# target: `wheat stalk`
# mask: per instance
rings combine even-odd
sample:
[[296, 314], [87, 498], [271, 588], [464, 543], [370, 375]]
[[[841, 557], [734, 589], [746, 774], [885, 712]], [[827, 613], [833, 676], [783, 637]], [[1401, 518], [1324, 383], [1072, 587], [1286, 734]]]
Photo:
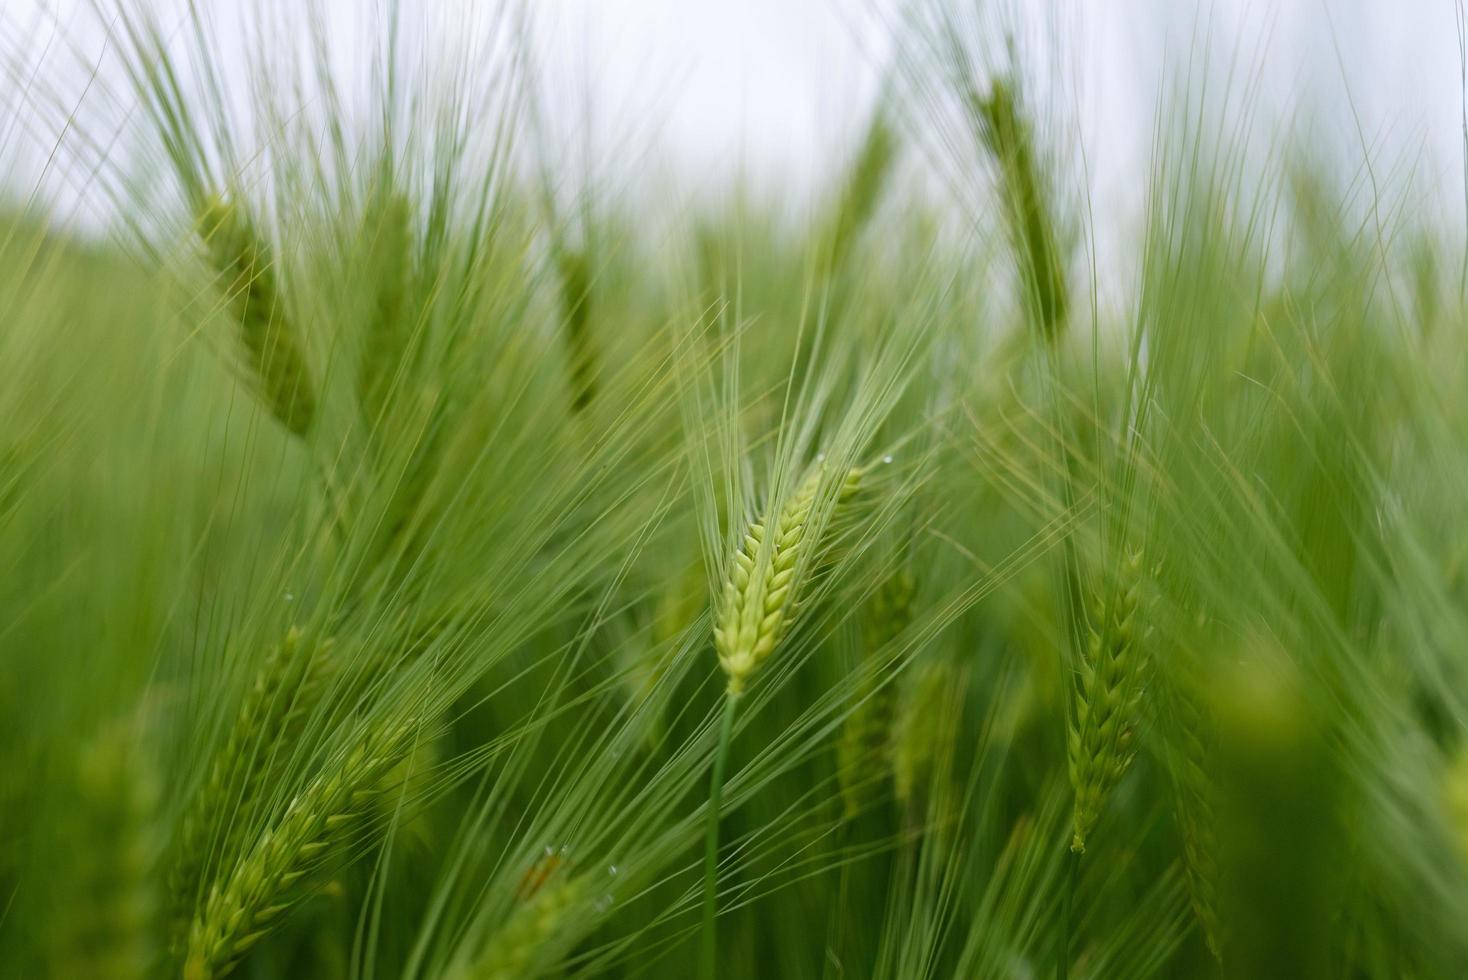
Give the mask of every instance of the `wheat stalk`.
[[565, 922], [586, 896], [586, 882], [582, 877], [567, 877], [560, 881], [542, 882], [509, 917], [502, 927], [492, 936], [481, 954], [469, 968], [454, 973], [456, 980], [518, 980], [530, 975], [535, 967], [547, 959], [547, 949], [552, 947]]
[[970, 108], [978, 120], [981, 139], [998, 166], [1003, 187], [1004, 213], [1011, 241], [1018, 256], [1032, 318], [1044, 340], [1053, 342], [1059, 338], [1066, 321], [1068, 304], [1064, 272], [1052, 216], [1046, 204], [1045, 186], [1036, 157], [1033, 136], [1012, 83], [1001, 78], [994, 81], [987, 97], [970, 94]]
[[871, 774], [889, 772], [894, 693], [892, 684], [881, 682], [881, 663], [878, 654], [905, 629], [910, 621], [916, 579], [904, 569], [889, 577], [871, 597], [863, 626], [863, 657], [859, 666], [861, 677], [856, 691], [857, 705], [846, 717], [837, 749], [839, 778], [845, 819], [851, 819], [860, 811], [868, 789], [876, 783]]
[[375, 428], [386, 417], [398, 383], [398, 374], [404, 370], [411, 359], [413, 338], [412, 323], [408, 316], [409, 289], [412, 273], [412, 210], [409, 200], [399, 192], [380, 195], [363, 229], [372, 238], [366, 260], [376, 288], [370, 313], [357, 379], [357, 396], [365, 421]]
[[108, 725], [83, 745], [76, 761], [78, 839], [88, 845], [78, 853], [68, 879], [68, 906], [53, 964], [57, 976], [126, 980], [148, 976], [155, 967], [152, 941], [159, 898], [153, 874], [156, 856], [155, 823], [161, 787], [157, 772], [124, 725]]
[[945, 659], [936, 659], [923, 666], [898, 698], [891, 727], [888, 751], [894, 787], [898, 801], [909, 814], [915, 811], [934, 772], [934, 763], [949, 746], [955, 736], [956, 714], [946, 706], [961, 681], [951, 662]]
[[216, 196], [206, 201], [199, 210], [197, 225], [212, 262], [223, 279], [225, 295], [239, 330], [239, 340], [245, 351], [258, 391], [272, 413], [289, 431], [302, 436], [310, 429], [316, 414], [316, 395], [301, 345], [286, 314], [272, 257], [268, 247], [236, 205]]
[[301, 630], [291, 626], [283, 640], [270, 648], [239, 708], [230, 729], [212, 756], [203, 784], [197, 789], [179, 823], [179, 843], [170, 882], [178, 926], [186, 928], [202, 879], [209, 869], [211, 853], [228, 853], [245, 832], [260, 800], [259, 789], [267, 773], [273, 752], [318, 700], [328, 673], [329, 642], [316, 649], [303, 648]]
[[[728, 693], [735, 698], [743, 693], [751, 677], [759, 670], [788, 630], [797, 606], [796, 588], [801, 559], [813, 543], [805, 540], [825, 467], [819, 463], [809, 471], [771, 525], [768, 518], [750, 522], [741, 546], [734, 554], [718, 608], [713, 631], [719, 663], [728, 679]], [[842, 482], [837, 499], [846, 499], [859, 488], [863, 470], [853, 467]]]
[[1128, 768], [1136, 751], [1134, 743], [1143, 686], [1149, 663], [1136, 634], [1136, 614], [1141, 578], [1141, 553], [1133, 552], [1121, 562], [1120, 576], [1088, 634], [1087, 648], [1079, 664], [1079, 689], [1067, 741], [1069, 771], [1075, 796], [1071, 851], [1083, 854], [1088, 836], [1098, 818], [1107, 796]]
[[830, 263], [832, 269], [840, 269], [855, 242], [871, 218], [880, 200], [898, 150], [896, 135], [885, 113], [879, 109], [872, 117], [862, 144], [850, 168], [845, 187], [839, 201], [831, 234]]
[[565, 320], [565, 335], [569, 365], [569, 376], [572, 388], [572, 410], [578, 412], [584, 410], [595, 397], [599, 357], [591, 319], [592, 281], [589, 263], [585, 252], [560, 242], [555, 249], [555, 265], [559, 280]]
[[1188, 885], [1190, 902], [1210, 950], [1217, 959], [1222, 957], [1221, 923], [1218, 914], [1218, 876], [1216, 828], [1216, 814], [1213, 798], [1213, 782], [1208, 773], [1209, 749], [1207, 742], [1212, 726], [1204, 711], [1192, 695], [1172, 684], [1171, 699], [1173, 706], [1175, 743], [1170, 756], [1174, 787], [1175, 813], [1183, 844], [1185, 877]]
[[289, 907], [289, 891], [317, 867], [328, 852], [376, 801], [384, 778], [410, 749], [418, 726], [411, 721], [392, 721], [369, 731], [340, 764], [325, 769], [291, 800], [277, 821], [264, 829], [239, 861], [213, 884], [203, 908], [191, 922], [184, 971], [185, 980], [206, 980], [226, 974], [234, 963], [270, 931]]
[[[721, 794], [736, 708], [747, 684], [787, 632], [796, 610], [801, 560], [812, 553], [817, 542], [806, 537], [827, 465], [818, 459], [771, 523], [768, 517], [750, 523], [741, 546], [734, 553], [712, 629], [719, 663], [728, 680], [712, 771], [705, 849], [705, 873], [702, 971], [705, 978], [713, 978], [716, 967], [717, 855]], [[857, 491], [865, 470], [855, 467], [847, 472], [836, 495], [839, 503]]]

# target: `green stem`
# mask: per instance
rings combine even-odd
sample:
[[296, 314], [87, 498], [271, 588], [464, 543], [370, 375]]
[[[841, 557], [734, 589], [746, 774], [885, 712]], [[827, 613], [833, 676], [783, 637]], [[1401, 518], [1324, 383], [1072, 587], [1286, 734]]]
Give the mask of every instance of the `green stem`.
[[700, 975], [707, 980], [713, 980], [716, 974], [717, 942], [715, 921], [717, 910], [717, 857], [722, 791], [731, 738], [734, 717], [739, 695], [729, 692], [725, 699], [711, 781], [706, 838], [702, 940], [702, 967]]
[[1073, 850], [1067, 854], [1067, 869], [1062, 900], [1061, 927], [1061, 938], [1056, 963], [1056, 972], [1057, 980], [1067, 980], [1070, 958], [1070, 945], [1072, 922], [1073, 901], [1077, 883], [1081, 853]]

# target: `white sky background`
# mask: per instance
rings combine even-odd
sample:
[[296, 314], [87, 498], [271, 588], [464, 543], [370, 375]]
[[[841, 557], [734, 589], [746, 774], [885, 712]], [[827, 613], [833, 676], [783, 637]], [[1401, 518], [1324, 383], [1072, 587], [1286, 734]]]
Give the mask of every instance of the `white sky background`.
[[[540, 24], [552, 71], [568, 74], [585, 72], [604, 107], [661, 120], [666, 149], [695, 174], [743, 160], [765, 174], [806, 179], [842, 155], [834, 152], [858, 130], [892, 44], [881, 21], [897, 4], [887, 0], [539, 0]], [[1123, 131], [1086, 133], [1097, 151], [1144, 152], [1163, 59], [1182, 64], [1196, 20], [1211, 24], [1216, 59], [1223, 60], [1239, 44], [1243, 71], [1263, 63], [1265, 98], [1277, 111], [1311, 97], [1336, 110], [1349, 87], [1369, 138], [1403, 150], [1425, 139], [1440, 166], [1460, 167], [1460, 71], [1453, 0], [1220, 0], [1192, 3], [1175, 0], [1115, 0], [1093, 3], [1032, 1], [1005, 4], [1027, 20], [1058, 17], [1069, 25], [1080, 58], [1071, 66], [1091, 99], [1117, 116]]]
[[[682, 201], [727, 190], [738, 178], [806, 200], [847, 158], [892, 52], [891, 12], [905, 0], [533, 0], [537, 55], [561, 139], [579, 144], [564, 152], [568, 166], [592, 165], [645, 192]], [[1023, 32], [1059, 22], [1065, 47], [1048, 51], [1064, 65], [1068, 129], [1049, 134], [1084, 148], [1091, 204], [1100, 239], [1136, 218], [1157, 94], [1167, 69], [1182, 70], [1192, 52], [1211, 51], [1215, 70], [1237, 64], [1234, 92], [1257, 83], [1257, 133], [1290, 133], [1358, 162], [1365, 140], [1382, 172], [1407, 164], [1437, 201], [1436, 216], [1450, 228], [1463, 224], [1461, 86], [1454, 0], [1009, 0], [987, 5], [1007, 10]], [[101, 52], [101, 36], [86, 0], [0, 0], [0, 53], [29, 79], [28, 91], [80, 92], [87, 79], [81, 68]], [[50, 131], [13, 83], [0, 105], [0, 173], [8, 173], [9, 194], [23, 196], [38, 185], [63, 213], [90, 191], [85, 173], [39, 185], [35, 176], [48, 159]], [[490, 4], [473, 0], [404, 0], [430, 31], [455, 39], [475, 31]], [[372, 0], [323, 0], [339, 56], [356, 60]], [[125, 90], [104, 71], [87, 96], [92, 116], [124, 128]], [[224, 8], [250, 4], [213, 0]]]

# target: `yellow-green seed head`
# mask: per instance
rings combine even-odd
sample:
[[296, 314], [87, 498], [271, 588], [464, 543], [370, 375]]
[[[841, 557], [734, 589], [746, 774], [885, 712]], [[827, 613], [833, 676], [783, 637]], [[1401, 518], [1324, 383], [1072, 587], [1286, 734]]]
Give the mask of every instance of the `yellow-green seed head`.
[[944, 752], [951, 747], [956, 737], [959, 720], [954, 701], [955, 695], [965, 685], [961, 675], [948, 660], [939, 659], [923, 665], [908, 682], [898, 698], [891, 727], [890, 756], [894, 787], [898, 801], [909, 810], [932, 796], [928, 792], [942, 772], [937, 767]]
[[318, 867], [323, 856], [343, 838], [343, 832], [370, 807], [383, 779], [411, 748], [417, 727], [416, 720], [388, 720], [364, 735], [343, 760], [329, 765], [293, 798], [278, 819], [261, 831], [241, 859], [212, 883], [207, 900], [189, 927], [184, 972], [185, 980], [206, 980], [223, 975], [271, 929], [286, 905], [287, 892]]
[[490, 941], [473, 966], [461, 975], [476, 980], [514, 980], [525, 975], [539, 963], [544, 965], [547, 948], [552, 947], [576, 908], [586, 896], [585, 878], [569, 877], [562, 880], [545, 883], [518, 907]]
[[[811, 543], [806, 540], [812, 510], [816, 502], [825, 468], [823, 463], [813, 467], [778, 514], [771, 527], [766, 519], [750, 523], [740, 548], [735, 552], [717, 611], [714, 628], [715, 645], [721, 667], [727, 675], [729, 693], [738, 696], [786, 633], [795, 608], [795, 591], [802, 558]], [[851, 469], [843, 482], [837, 499], [843, 499], [859, 489], [861, 469]]]

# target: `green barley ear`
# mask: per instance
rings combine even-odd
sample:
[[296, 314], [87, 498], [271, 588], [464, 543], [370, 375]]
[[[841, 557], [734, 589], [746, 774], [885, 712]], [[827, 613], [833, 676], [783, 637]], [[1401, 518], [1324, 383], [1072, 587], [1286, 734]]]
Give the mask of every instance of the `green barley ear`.
[[845, 719], [837, 748], [839, 777], [845, 819], [851, 819], [861, 810], [871, 789], [878, 781], [872, 778], [872, 773], [886, 773], [889, 769], [889, 753], [893, 715], [894, 687], [892, 683], [881, 684], [879, 652], [904, 631], [910, 622], [915, 580], [910, 572], [903, 570], [888, 578], [871, 598], [863, 625], [863, 650], [859, 668], [861, 676], [856, 693], [857, 705]]
[[862, 144], [851, 167], [844, 190], [839, 201], [831, 234], [831, 267], [838, 270], [844, 263], [847, 255], [876, 210], [897, 154], [898, 142], [884, 111], [879, 109], [872, 117]]
[[1136, 613], [1141, 582], [1142, 556], [1138, 551], [1122, 560], [1120, 574], [1088, 635], [1087, 648], [1079, 666], [1079, 688], [1068, 734], [1068, 765], [1075, 795], [1072, 851], [1081, 854], [1109, 793], [1129, 767], [1135, 752], [1135, 732], [1139, 722], [1139, 708], [1148, 665], [1143, 645], [1138, 642]]
[[491, 937], [482, 954], [471, 967], [455, 975], [465, 980], [515, 980], [532, 974], [534, 968], [553, 958], [557, 945], [556, 940], [569, 916], [586, 896], [585, 878], [570, 877], [560, 881], [543, 883], [513, 912], [503, 926]]
[[[722, 788], [737, 707], [749, 681], [785, 635], [797, 609], [801, 575], [819, 544], [809, 527], [827, 465], [819, 458], [773, 519], [768, 516], [749, 524], [741, 546], [735, 550], [712, 618], [715, 649], [727, 683], [711, 775], [705, 843], [703, 919], [700, 975], [708, 980], [717, 975], [717, 857]], [[858, 490], [863, 470], [855, 467], [845, 475], [835, 497], [838, 503]]]
[[[772, 524], [767, 517], [750, 524], [734, 559], [720, 599], [714, 626], [715, 645], [721, 667], [728, 678], [728, 692], [736, 697], [742, 694], [747, 684], [787, 632], [796, 607], [797, 574], [802, 556], [817, 544], [805, 537], [826, 465], [817, 462], [802, 481]], [[837, 499], [846, 499], [859, 488], [862, 470], [853, 468], [843, 481]]]
[[555, 264], [560, 286], [565, 327], [573, 410], [579, 412], [586, 408], [595, 396], [598, 357], [595, 339], [592, 335], [591, 318], [592, 281], [587, 257], [584, 251], [562, 244], [555, 248]]
[[[827, 464], [818, 459], [772, 521], [767, 517], [749, 524], [742, 546], [736, 550], [714, 617], [714, 640], [719, 662], [728, 680], [711, 775], [705, 846], [703, 919], [700, 975], [709, 980], [717, 974], [717, 851], [722, 787], [737, 706], [749, 681], [783, 638], [798, 608], [800, 577], [820, 544], [809, 527]], [[855, 467], [846, 473], [836, 491], [837, 504], [858, 491], [864, 469]]]
[[653, 616], [651, 638], [654, 645], [660, 646], [675, 641], [703, 612], [707, 597], [707, 589], [702, 562], [692, 561], [684, 568], [683, 572], [660, 593]]
[[326, 857], [350, 839], [350, 831], [377, 802], [385, 778], [413, 747], [417, 725], [411, 721], [391, 721], [370, 731], [345, 759], [331, 762], [290, 801], [279, 818], [262, 830], [237, 862], [214, 881], [205, 904], [190, 925], [184, 969], [185, 980], [206, 980], [225, 975], [237, 960], [270, 932], [289, 908], [292, 889], [321, 865]]
[[1064, 270], [1054, 220], [1048, 205], [1048, 192], [1038, 164], [1032, 131], [1012, 82], [1001, 78], [995, 80], [987, 97], [970, 94], [971, 110], [978, 119], [980, 137], [999, 170], [1007, 230], [1019, 265], [1031, 318], [1044, 340], [1054, 343], [1063, 331], [1069, 313]]
[[1449, 762], [1443, 775], [1442, 798], [1450, 834], [1462, 860], [1468, 864], [1468, 744], [1458, 746]]
[[[646, 641], [629, 639], [616, 644], [618, 665], [628, 703], [640, 709], [653, 706], [649, 700], [667, 675], [671, 661], [664, 654], [701, 615], [707, 602], [708, 590], [702, 562], [696, 561], [688, 564], [681, 573], [670, 577], [650, 605], [650, 622]], [[660, 712], [650, 719], [645, 735], [650, 746], [661, 739], [663, 721]]]
[[389, 404], [401, 382], [399, 375], [412, 355], [415, 327], [409, 306], [410, 292], [414, 274], [414, 242], [412, 228], [412, 205], [402, 193], [387, 192], [377, 196], [363, 224], [362, 234], [367, 237], [366, 266], [375, 290], [358, 370], [357, 393], [363, 417], [370, 427], [376, 427], [387, 416]]
[[1174, 789], [1174, 813], [1183, 845], [1184, 869], [1189, 891], [1189, 899], [1210, 951], [1217, 959], [1222, 957], [1221, 925], [1218, 913], [1218, 868], [1217, 820], [1214, 782], [1210, 775], [1212, 762], [1213, 722], [1209, 712], [1193, 693], [1180, 684], [1173, 682], [1162, 687], [1169, 712], [1171, 744], [1166, 758]]
[[153, 975], [157, 965], [153, 939], [159, 902], [153, 875], [156, 847], [154, 830], [161, 785], [157, 773], [123, 725], [108, 726], [81, 748], [75, 769], [78, 793], [75, 821], [78, 842], [84, 843], [66, 868], [69, 905], [53, 960], [56, 976], [125, 980]]
[[304, 644], [302, 631], [292, 626], [283, 640], [270, 648], [242, 700], [230, 728], [211, 759], [203, 783], [194, 794], [179, 823], [177, 852], [169, 881], [177, 928], [185, 933], [195, 901], [214, 854], [229, 854], [257, 812], [272, 756], [318, 702], [329, 680], [331, 657], [330, 641], [315, 647]]
[[908, 815], [917, 814], [922, 806], [935, 802], [943, 804], [945, 794], [930, 792], [937, 787], [934, 779], [942, 775], [940, 765], [946, 754], [951, 752], [958, 734], [959, 714], [958, 698], [967, 683], [949, 659], [935, 659], [917, 669], [897, 698], [892, 722], [889, 749], [894, 789], [899, 803]]
[[197, 215], [197, 228], [220, 279], [230, 313], [238, 328], [238, 336], [259, 395], [273, 414], [290, 431], [300, 436], [308, 432], [316, 414], [316, 398], [305, 356], [285, 310], [270, 250], [237, 205], [214, 196], [205, 202]]

